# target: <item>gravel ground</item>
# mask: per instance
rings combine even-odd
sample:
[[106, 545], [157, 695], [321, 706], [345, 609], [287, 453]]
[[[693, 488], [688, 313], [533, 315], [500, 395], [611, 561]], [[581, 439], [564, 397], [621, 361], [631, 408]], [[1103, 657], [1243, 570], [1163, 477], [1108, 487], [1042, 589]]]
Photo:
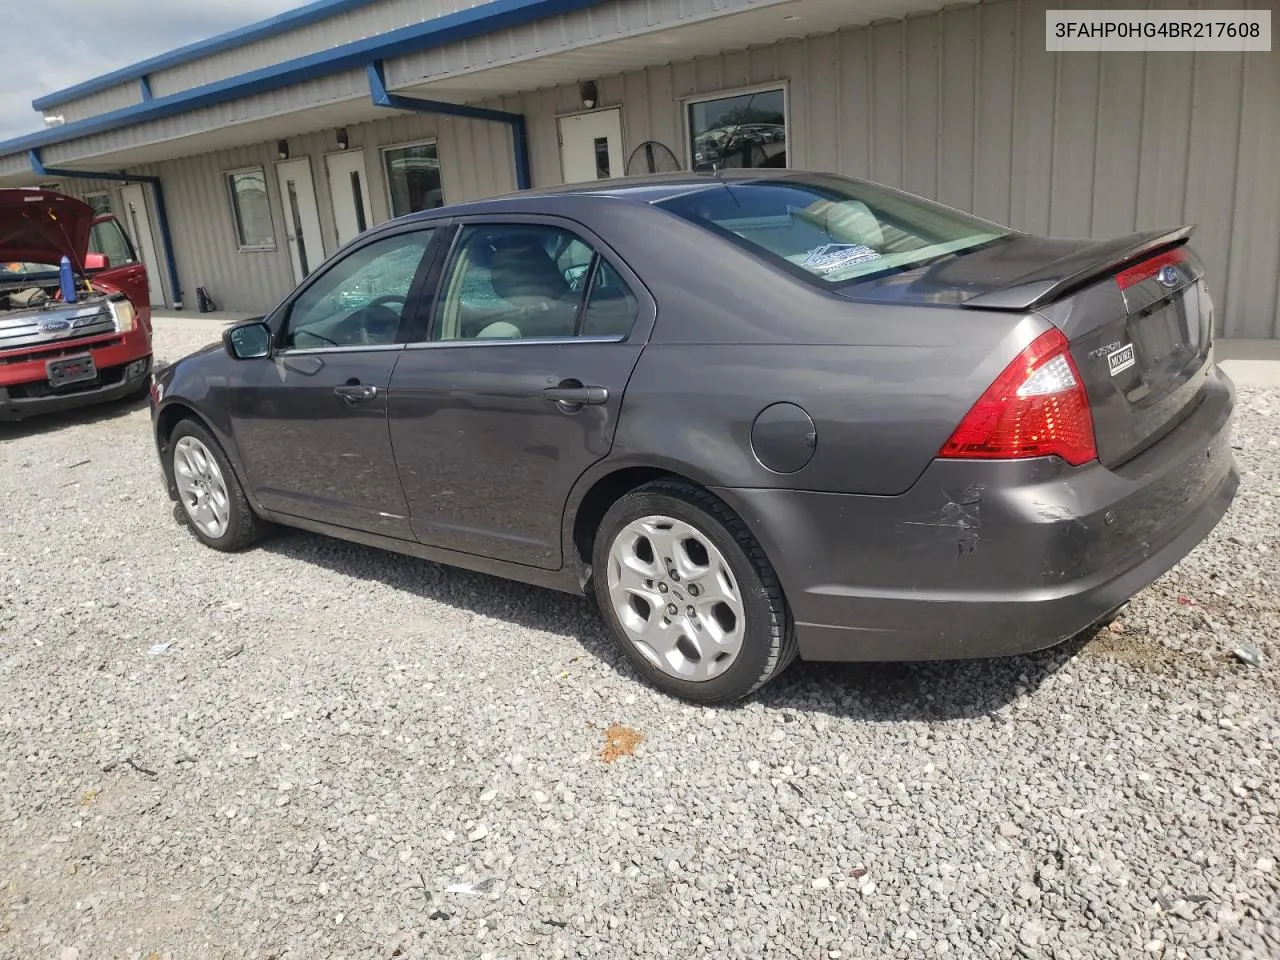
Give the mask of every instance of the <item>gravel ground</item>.
[[[12, 958], [631, 957], [1280, 957], [1280, 610], [1280, 391], [1241, 391], [1237, 435], [1244, 485], [1236, 505], [1209, 541], [1133, 603], [1116, 629], [1041, 655], [978, 663], [839, 667], [799, 664], [758, 697], [734, 709], [692, 709], [640, 685], [582, 600], [288, 531], [248, 554], [228, 557], [203, 548], [176, 524], [162, 491], [145, 409], [136, 405], [0, 429], [0, 957]], [[157, 349], [170, 360], [210, 337], [163, 333]], [[1250, 668], [1231, 654], [1241, 640], [1261, 648], [1263, 665]], [[606, 729], [616, 723], [640, 732], [642, 740], [619, 735], [605, 763]]]

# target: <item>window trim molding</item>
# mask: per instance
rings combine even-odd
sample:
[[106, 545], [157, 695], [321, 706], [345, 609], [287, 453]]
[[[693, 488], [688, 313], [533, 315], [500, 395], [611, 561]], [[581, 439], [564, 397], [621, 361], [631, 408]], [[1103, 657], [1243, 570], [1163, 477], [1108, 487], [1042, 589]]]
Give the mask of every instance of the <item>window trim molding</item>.
[[[239, 253], [273, 252], [277, 250], [276, 227], [271, 206], [270, 183], [266, 175], [264, 163], [221, 171], [232, 219], [233, 236]], [[259, 173], [263, 176], [264, 190], [267, 200], [268, 212], [271, 228], [272, 238], [270, 244], [245, 244], [241, 242], [241, 222], [236, 201], [236, 194], [231, 178], [237, 174]]]
[[[387, 155], [389, 151], [419, 146], [435, 145], [438, 163], [440, 161], [439, 137], [434, 136], [411, 141], [378, 146], [380, 174], [384, 182], [385, 199], [387, 203], [388, 221], [394, 220], [401, 216], [408, 216], [415, 212], [397, 215], [394, 210], [390, 173], [387, 164]], [[443, 206], [448, 205], [448, 200], [445, 194], [443, 168], [443, 163], [440, 163], [441, 197]], [[426, 211], [415, 211], [419, 214]]]
[[690, 108], [696, 104], [762, 92], [780, 90], [783, 95], [783, 111], [785, 138], [785, 167], [789, 168], [793, 160], [791, 145], [792, 128], [790, 112], [790, 102], [789, 79], [784, 78], [775, 81], [738, 87], [707, 93], [701, 93], [682, 98], [678, 101], [681, 114], [680, 127], [682, 134], [682, 157], [687, 171], [694, 172], [692, 129], [690, 118]]

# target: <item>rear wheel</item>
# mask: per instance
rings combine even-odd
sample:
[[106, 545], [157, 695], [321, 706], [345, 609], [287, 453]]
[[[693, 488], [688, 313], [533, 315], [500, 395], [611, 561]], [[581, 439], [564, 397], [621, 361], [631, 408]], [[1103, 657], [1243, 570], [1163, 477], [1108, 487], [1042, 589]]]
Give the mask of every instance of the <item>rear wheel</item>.
[[796, 646], [784, 597], [772, 566], [744, 524], [722, 501], [700, 488], [682, 482], [658, 480], [629, 493], [614, 504], [602, 519], [593, 550], [594, 589], [601, 612], [629, 660], [652, 684], [670, 694], [701, 703], [727, 702], [746, 696], [780, 673], [795, 658]]
[[168, 452], [173, 479], [179, 496], [180, 515], [190, 530], [200, 541], [217, 550], [234, 551], [244, 549], [260, 539], [265, 525], [253, 512], [221, 446], [201, 425], [191, 420], [181, 420], [169, 437]]

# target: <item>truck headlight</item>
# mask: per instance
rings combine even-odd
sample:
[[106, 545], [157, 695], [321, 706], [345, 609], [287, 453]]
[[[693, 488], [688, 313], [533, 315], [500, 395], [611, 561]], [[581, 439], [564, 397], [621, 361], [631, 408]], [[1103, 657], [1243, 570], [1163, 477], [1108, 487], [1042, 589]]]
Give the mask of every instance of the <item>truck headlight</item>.
[[136, 310], [128, 299], [123, 298], [109, 301], [113, 312], [117, 331], [121, 333], [129, 332], [137, 328], [137, 317]]

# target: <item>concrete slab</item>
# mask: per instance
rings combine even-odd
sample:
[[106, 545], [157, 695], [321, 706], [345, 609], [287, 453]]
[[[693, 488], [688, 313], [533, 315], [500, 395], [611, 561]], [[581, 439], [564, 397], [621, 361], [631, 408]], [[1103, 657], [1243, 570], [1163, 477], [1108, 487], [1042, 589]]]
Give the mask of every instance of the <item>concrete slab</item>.
[[1219, 364], [1236, 383], [1242, 386], [1280, 388], [1280, 340], [1242, 339], [1224, 339], [1216, 342], [1215, 349]]

